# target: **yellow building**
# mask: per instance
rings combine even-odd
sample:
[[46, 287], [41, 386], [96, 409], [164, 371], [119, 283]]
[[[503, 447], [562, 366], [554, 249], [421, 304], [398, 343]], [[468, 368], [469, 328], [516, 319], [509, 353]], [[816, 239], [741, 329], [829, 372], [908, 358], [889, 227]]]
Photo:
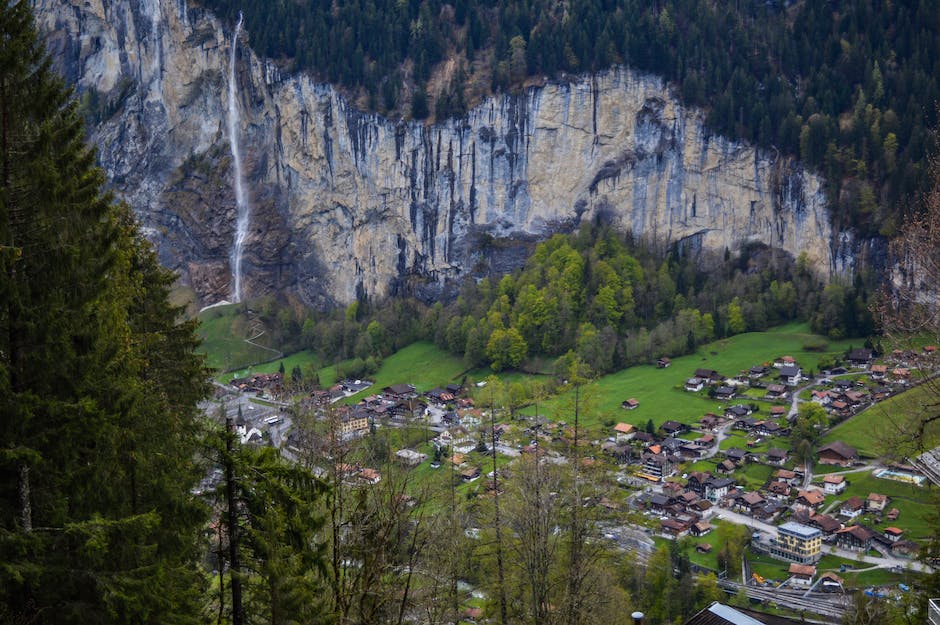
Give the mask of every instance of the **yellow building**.
[[821, 558], [822, 533], [819, 529], [793, 522], [788, 522], [778, 527], [778, 537], [768, 548], [769, 553], [775, 557], [785, 560], [802, 564], [815, 563]]

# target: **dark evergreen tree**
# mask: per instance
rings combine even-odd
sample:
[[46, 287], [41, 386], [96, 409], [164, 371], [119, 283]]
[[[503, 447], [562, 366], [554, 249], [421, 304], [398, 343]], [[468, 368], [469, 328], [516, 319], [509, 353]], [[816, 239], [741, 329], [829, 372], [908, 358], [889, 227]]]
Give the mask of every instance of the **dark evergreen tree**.
[[140, 237], [126, 209], [103, 193], [103, 177], [84, 141], [84, 129], [68, 91], [51, 72], [33, 26], [29, 2], [0, 2], [0, 562], [0, 621], [36, 623], [184, 623], [196, 621], [201, 606], [195, 544], [206, 514], [189, 493], [198, 478], [196, 402], [207, 391], [201, 359], [194, 355], [194, 325], [177, 323], [180, 312], [166, 302], [172, 276], [158, 266], [154, 254]]

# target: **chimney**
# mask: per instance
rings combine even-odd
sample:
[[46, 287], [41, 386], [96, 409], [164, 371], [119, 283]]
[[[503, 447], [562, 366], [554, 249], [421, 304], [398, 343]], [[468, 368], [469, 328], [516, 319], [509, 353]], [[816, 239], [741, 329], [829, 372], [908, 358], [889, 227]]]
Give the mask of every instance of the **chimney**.
[[638, 611], [632, 612], [633, 625], [642, 625], [643, 623], [644, 614]]

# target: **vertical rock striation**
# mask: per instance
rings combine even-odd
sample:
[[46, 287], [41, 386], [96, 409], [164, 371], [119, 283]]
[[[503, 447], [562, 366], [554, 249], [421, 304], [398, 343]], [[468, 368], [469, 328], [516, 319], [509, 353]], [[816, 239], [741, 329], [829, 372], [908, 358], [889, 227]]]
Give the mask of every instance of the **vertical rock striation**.
[[[852, 263], [851, 253], [837, 252], [846, 237], [832, 232], [821, 180], [792, 160], [708, 133], [702, 112], [683, 107], [662, 79], [621, 68], [569, 82], [489, 98], [462, 119], [427, 125], [390, 120], [357, 110], [334, 89], [301, 75], [287, 76], [242, 45], [235, 53], [245, 185], [253, 216], [244, 242], [243, 289], [246, 296], [290, 289], [310, 303], [346, 303], [363, 296], [378, 298], [405, 288], [430, 297], [492, 256], [492, 238], [526, 242], [575, 227], [581, 219], [599, 217], [622, 229], [711, 248], [736, 250], [743, 242], [759, 241], [808, 258], [824, 273], [839, 272]], [[180, 0], [34, 0], [35, 12], [59, 67], [77, 87], [95, 125], [93, 137], [114, 190], [132, 205], [159, 248], [162, 261], [177, 270], [207, 304], [231, 292], [230, 254], [237, 218], [225, 114], [232, 26]]]

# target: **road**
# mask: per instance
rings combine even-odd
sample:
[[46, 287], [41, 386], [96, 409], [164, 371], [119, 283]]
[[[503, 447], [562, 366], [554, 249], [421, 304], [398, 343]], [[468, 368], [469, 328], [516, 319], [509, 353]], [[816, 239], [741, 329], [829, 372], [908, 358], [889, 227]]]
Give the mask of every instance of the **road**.
[[[834, 549], [825, 545], [825, 553], [835, 555], [845, 559], [859, 561], [873, 565], [877, 568], [908, 568], [914, 571], [932, 573], [933, 568], [922, 562], [912, 560], [864, 555], [857, 552], [839, 548]], [[715, 506], [716, 516], [733, 523], [749, 527], [752, 531], [756, 531], [773, 536], [777, 536], [777, 526], [750, 517], [721, 507]]]

